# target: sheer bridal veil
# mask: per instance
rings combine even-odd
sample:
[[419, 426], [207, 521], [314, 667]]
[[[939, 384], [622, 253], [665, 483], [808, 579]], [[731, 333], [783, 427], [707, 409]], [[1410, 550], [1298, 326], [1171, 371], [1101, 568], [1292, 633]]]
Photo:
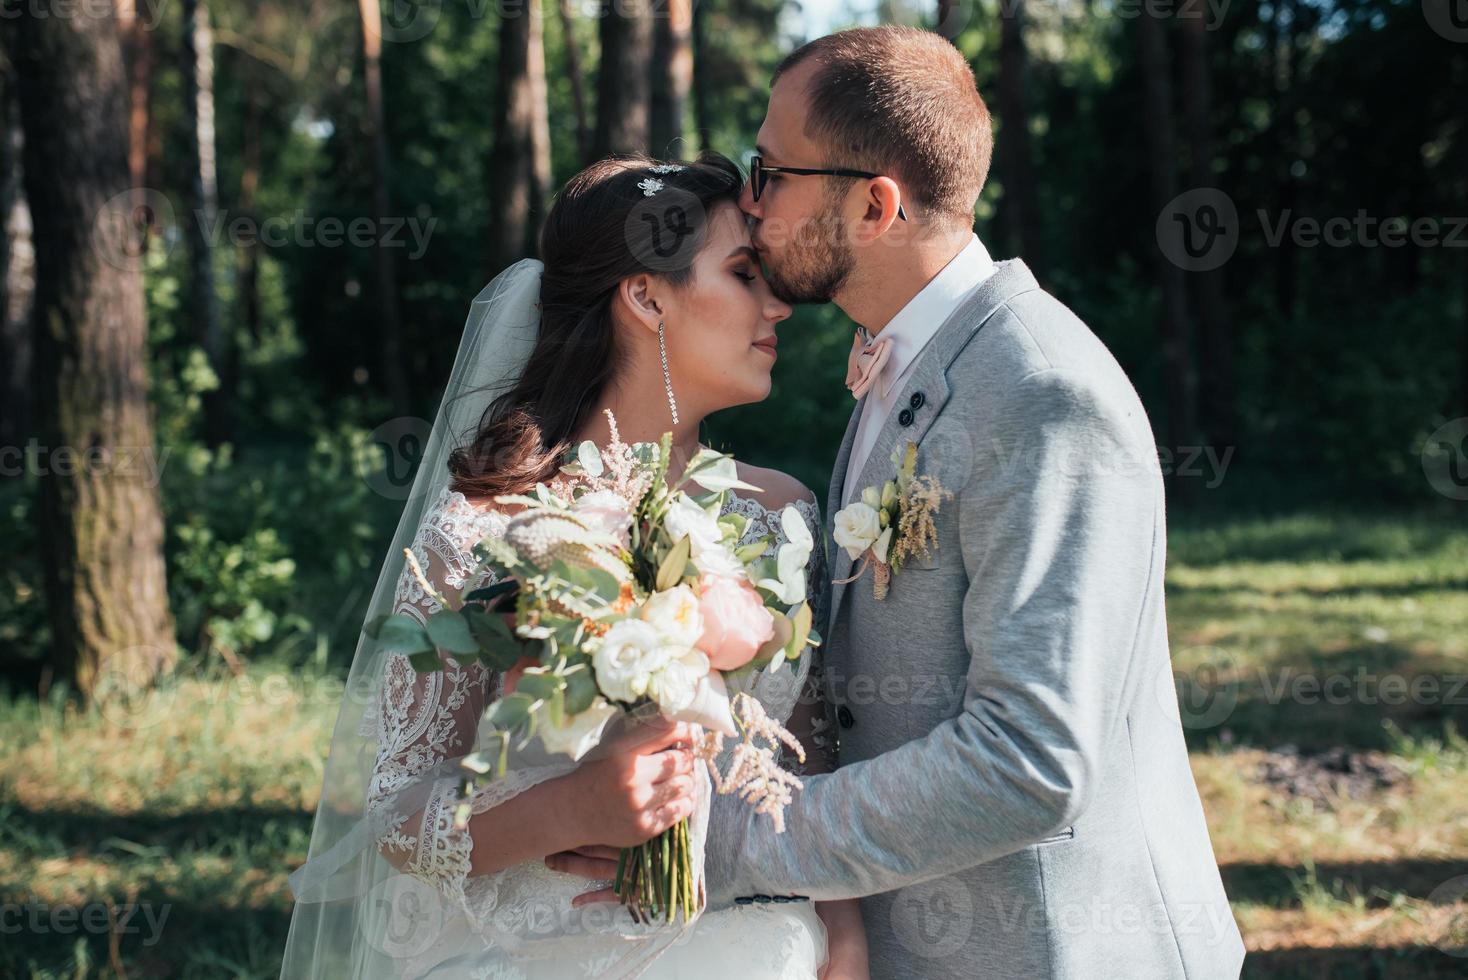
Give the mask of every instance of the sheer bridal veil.
[[[399, 872], [380, 855], [376, 842], [383, 827], [365, 805], [377, 755], [375, 715], [387, 654], [363, 634], [358, 640], [334, 732], [306, 863], [289, 877], [296, 901], [282, 971], [282, 978], [397, 977], [390, 934], [393, 924], [382, 917], [385, 908], [395, 919], [435, 913], [425, 887]], [[405, 565], [404, 549], [412, 544], [422, 519], [449, 481], [449, 453], [475, 430], [490, 403], [519, 379], [537, 339], [542, 262], [527, 258], [504, 270], [474, 298], [449, 380], [409, 493], [371, 596], [366, 618], [392, 613], [397, 585]], [[421, 806], [439, 773], [430, 773], [396, 795], [395, 807]]]
[[[281, 976], [285, 980], [383, 980], [413, 975], [442, 950], [462, 941], [539, 962], [535, 976], [557, 976], [593, 961], [600, 977], [634, 977], [671, 944], [689, 935], [691, 922], [678, 927], [633, 926], [622, 909], [596, 905], [570, 914], [569, 897], [588, 885], [547, 884], [523, 871], [511, 887], [534, 898], [534, 915], [469, 916], [431, 884], [399, 869], [382, 857], [377, 841], [403, 821], [402, 814], [418, 814], [444, 779], [460, 775], [456, 759], [447, 759], [386, 794], [373, 781], [378, 752], [378, 713], [389, 654], [364, 635], [358, 639], [334, 731], [306, 863], [289, 877], [295, 903]], [[504, 270], [474, 299], [448, 384], [367, 609], [367, 620], [393, 612], [398, 584], [422, 521], [449, 483], [448, 461], [453, 450], [473, 437], [488, 407], [521, 377], [539, 335], [542, 264], [527, 258]], [[535, 782], [575, 767], [565, 756], [548, 758], [538, 740], [511, 755], [510, 772], [486, 792], [501, 800]], [[691, 828], [696, 865], [700, 867], [708, 819], [707, 789], [701, 780], [701, 806]], [[464, 967], [450, 967], [450, 975], [459, 976]]]

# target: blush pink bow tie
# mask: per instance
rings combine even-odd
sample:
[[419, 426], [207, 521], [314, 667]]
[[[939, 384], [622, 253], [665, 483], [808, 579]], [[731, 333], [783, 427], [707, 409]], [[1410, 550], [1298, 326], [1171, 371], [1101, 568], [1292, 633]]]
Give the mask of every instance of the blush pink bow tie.
[[862, 330], [858, 329], [854, 336], [853, 344], [848, 361], [848, 370], [845, 383], [855, 399], [860, 400], [867, 392], [880, 374], [890, 355], [891, 339], [887, 338], [873, 341], [869, 343], [864, 341]]

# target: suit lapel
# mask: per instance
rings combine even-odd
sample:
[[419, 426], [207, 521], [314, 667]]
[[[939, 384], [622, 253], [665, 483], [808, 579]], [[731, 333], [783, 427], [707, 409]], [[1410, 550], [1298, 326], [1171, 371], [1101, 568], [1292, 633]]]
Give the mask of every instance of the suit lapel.
[[[1017, 259], [998, 263], [995, 272], [959, 303], [917, 360], [856, 481], [859, 488], [879, 486], [895, 476], [896, 468], [890, 459], [894, 450], [911, 442], [919, 444], [951, 396], [947, 375], [948, 367], [995, 311], [1014, 296], [1039, 287], [1023, 262]], [[845, 496], [845, 475], [862, 406], [858, 406], [849, 424], [832, 482], [832, 494], [828, 502], [828, 520], [832, 522]], [[831, 541], [833, 581], [829, 620], [833, 627], [849, 586], [838, 582], [853, 575], [857, 563]], [[904, 409], [911, 413], [908, 425], [902, 425]], [[912, 407], [916, 394], [923, 394], [918, 407]], [[851, 585], [859, 587], [868, 580], [865, 576]]]

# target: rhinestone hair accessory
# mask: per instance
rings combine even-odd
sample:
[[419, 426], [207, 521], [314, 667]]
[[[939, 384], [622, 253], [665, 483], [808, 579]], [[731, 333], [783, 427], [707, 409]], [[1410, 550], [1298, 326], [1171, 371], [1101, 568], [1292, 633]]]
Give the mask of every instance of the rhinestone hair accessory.
[[666, 186], [663, 181], [656, 178], [644, 178], [637, 186], [642, 190], [645, 197], [651, 197]]

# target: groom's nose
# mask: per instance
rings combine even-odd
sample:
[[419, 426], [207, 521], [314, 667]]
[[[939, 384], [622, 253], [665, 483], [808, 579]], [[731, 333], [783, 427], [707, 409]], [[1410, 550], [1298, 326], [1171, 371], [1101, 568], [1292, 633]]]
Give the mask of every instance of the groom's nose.
[[758, 203], [754, 200], [751, 182], [746, 181], [741, 190], [737, 200], [738, 205], [744, 213], [755, 218], [760, 217], [758, 210]]

